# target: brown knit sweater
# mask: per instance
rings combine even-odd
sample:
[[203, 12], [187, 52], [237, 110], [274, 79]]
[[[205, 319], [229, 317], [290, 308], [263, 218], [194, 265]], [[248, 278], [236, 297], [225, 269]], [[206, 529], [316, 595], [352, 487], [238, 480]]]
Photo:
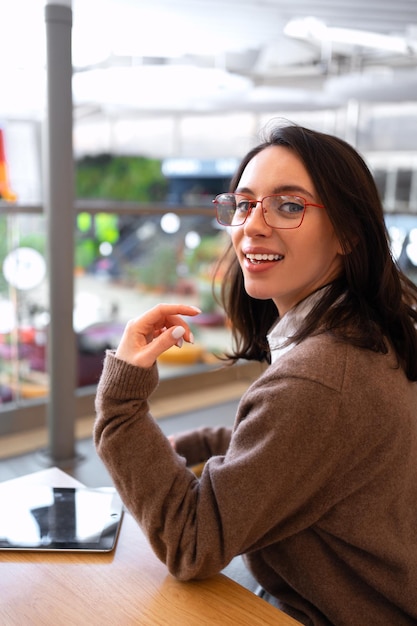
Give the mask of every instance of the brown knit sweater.
[[[233, 431], [204, 429], [178, 438], [177, 455], [149, 413], [148, 399], [158, 382], [157, 368], [139, 369], [107, 354], [96, 400], [95, 444], [127, 508], [144, 530], [154, 550], [172, 574], [182, 580], [207, 577], [222, 570], [236, 554], [245, 554], [246, 562], [261, 585], [287, 605], [303, 612], [315, 626], [332, 624], [338, 626], [398, 626], [417, 624], [417, 384], [408, 381], [392, 354], [384, 355], [337, 342], [325, 334], [305, 340], [271, 365], [242, 397]], [[185, 466], [210, 457], [199, 480]]]

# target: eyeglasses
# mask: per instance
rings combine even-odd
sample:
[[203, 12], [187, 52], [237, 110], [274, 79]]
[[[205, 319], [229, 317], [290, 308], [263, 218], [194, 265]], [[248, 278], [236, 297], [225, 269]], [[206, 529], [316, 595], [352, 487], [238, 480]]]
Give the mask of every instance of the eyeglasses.
[[307, 202], [307, 200], [299, 196], [279, 195], [273, 195], [267, 196], [259, 200], [255, 200], [242, 194], [236, 193], [221, 193], [212, 201], [216, 207], [216, 211], [217, 221], [224, 226], [239, 226], [244, 224], [253, 209], [260, 203], [262, 208], [263, 215], [265, 222], [269, 227], [279, 229], [294, 229], [300, 227], [304, 219], [305, 211], [307, 206], [314, 206], [320, 208], [325, 208], [323, 205]]

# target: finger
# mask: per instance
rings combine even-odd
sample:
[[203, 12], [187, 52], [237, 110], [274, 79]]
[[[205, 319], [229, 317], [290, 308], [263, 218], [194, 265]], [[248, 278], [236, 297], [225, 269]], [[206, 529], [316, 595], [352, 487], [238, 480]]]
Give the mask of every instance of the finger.
[[146, 323], [147, 323], [161, 327], [166, 319], [170, 317], [185, 316], [194, 316], [203, 312], [199, 308], [191, 305], [175, 304], [167, 304], [161, 303], [148, 310], [148, 311], [141, 315], [139, 319]]
[[150, 368], [161, 354], [170, 348], [176, 345], [179, 349], [182, 344], [182, 338], [187, 330], [182, 326], [174, 326], [176, 327], [167, 329], [152, 341], [141, 346], [136, 345], [125, 336], [122, 339], [116, 351], [116, 357], [126, 361], [136, 366], [144, 368]]
[[202, 312], [196, 307], [188, 305], [172, 304], [159, 304], [152, 308], [135, 320], [129, 322], [132, 331], [138, 333], [146, 338], [149, 343], [155, 336], [164, 332], [165, 328], [168, 328], [179, 325], [185, 329], [185, 339], [193, 343], [193, 337], [186, 322], [182, 319], [181, 315], [188, 316], [194, 316]]

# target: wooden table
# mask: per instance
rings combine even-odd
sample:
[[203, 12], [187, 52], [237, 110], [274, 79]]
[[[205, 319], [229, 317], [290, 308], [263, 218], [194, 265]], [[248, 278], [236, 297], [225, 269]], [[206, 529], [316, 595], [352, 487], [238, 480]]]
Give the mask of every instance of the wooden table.
[[[116, 548], [112, 553], [75, 553], [0, 551], [0, 626], [125, 626], [129, 625], [152, 626], [202, 626], [206, 625], [235, 626], [295, 626], [299, 623], [267, 603], [225, 576], [220, 574], [204, 581], [180, 582], [173, 578], [152, 551], [145, 537], [131, 516], [125, 512]], [[58, 487], [76, 486], [81, 484], [57, 468], [53, 468], [0, 483], [0, 492], [20, 483], [45, 484]]]

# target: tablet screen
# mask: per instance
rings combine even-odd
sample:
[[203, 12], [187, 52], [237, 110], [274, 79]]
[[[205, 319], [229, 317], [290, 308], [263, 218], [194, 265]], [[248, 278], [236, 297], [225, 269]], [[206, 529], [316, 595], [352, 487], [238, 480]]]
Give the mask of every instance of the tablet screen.
[[13, 550], [86, 551], [109, 551], [114, 548], [121, 522], [124, 507], [115, 489], [101, 489], [52, 487], [43, 485], [31, 485], [29, 486], [17, 486], [12, 490], [8, 490], [7, 495], [2, 494], [0, 502], [0, 550], [9, 549]]

